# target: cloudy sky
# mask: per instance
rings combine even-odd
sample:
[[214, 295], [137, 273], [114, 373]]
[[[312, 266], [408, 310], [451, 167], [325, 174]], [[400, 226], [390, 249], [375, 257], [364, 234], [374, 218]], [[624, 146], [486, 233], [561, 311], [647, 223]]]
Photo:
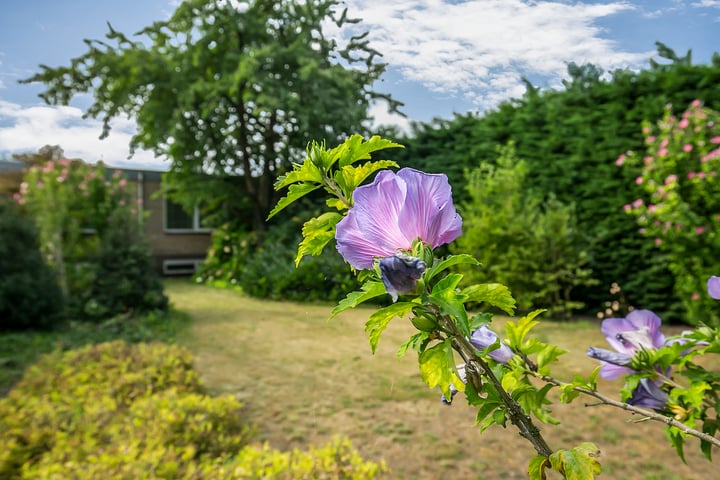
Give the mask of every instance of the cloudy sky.
[[[520, 79], [523, 75], [542, 88], [558, 88], [568, 62], [597, 64], [606, 70], [645, 67], [656, 52], [655, 41], [662, 41], [681, 55], [692, 48], [695, 63], [708, 63], [714, 51], [720, 51], [720, 0], [569, 1], [471, 0], [344, 0], [351, 15], [364, 19], [359, 28], [370, 31], [371, 46], [382, 53], [390, 68], [377, 88], [405, 103], [404, 111], [410, 120], [423, 121], [491, 108], [504, 99], [521, 96], [524, 90]], [[168, 17], [180, 0], [3, 0], [0, 4], [0, 158], [14, 152], [34, 151], [46, 144], [61, 144], [67, 155], [94, 162], [100, 159], [112, 165], [162, 169], [166, 162], [143, 151], [128, 159], [128, 142], [135, 126], [131, 119], [118, 119], [108, 139], [98, 140], [101, 129], [98, 121], [82, 119], [82, 108], [88, 99], [78, 98], [68, 107], [49, 107], [38, 98], [41, 85], [20, 85], [17, 81], [37, 73], [39, 63], [53, 67], [68, 65], [70, 59], [86, 52], [83, 38], [102, 39], [107, 31], [107, 22], [128, 35], [155, 21]], [[375, 111], [378, 122], [407, 124], [407, 120], [389, 119], [380, 105]]]

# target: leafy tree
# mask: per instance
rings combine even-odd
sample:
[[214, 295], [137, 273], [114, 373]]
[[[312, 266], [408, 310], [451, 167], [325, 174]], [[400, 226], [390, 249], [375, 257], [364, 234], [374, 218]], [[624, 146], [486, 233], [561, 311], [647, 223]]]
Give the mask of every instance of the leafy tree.
[[[223, 210], [228, 218], [251, 217], [255, 228], [263, 231], [265, 219], [277, 199], [273, 190], [274, 179], [290, 166], [292, 159], [301, 158], [308, 140], [320, 138], [332, 143], [350, 132], [362, 132], [370, 101], [385, 99], [393, 111], [399, 104], [388, 96], [371, 91], [370, 86], [381, 76], [386, 66], [376, 60], [380, 54], [370, 48], [364, 34], [352, 37], [343, 47], [325, 36], [324, 25], [333, 20], [339, 28], [357, 21], [338, 9], [338, 1], [256, 0], [235, 3], [228, 0], [186, 0], [168, 20], [156, 22], [141, 31], [136, 41], [110, 27], [105, 41], [87, 39], [88, 51], [64, 67], [51, 68], [41, 64], [41, 72], [23, 82], [43, 82], [47, 88], [40, 96], [51, 105], [67, 105], [75, 95], [92, 92], [93, 100], [85, 115], [104, 121], [102, 137], [109, 135], [111, 119], [125, 114], [136, 118], [138, 130], [131, 142], [131, 149], [146, 148], [161, 156], [166, 155], [173, 161], [165, 180], [171, 197], [189, 208], [199, 202], [213, 210]], [[238, 195], [238, 177], [242, 178], [243, 196]], [[198, 172], [210, 174], [199, 178]]]

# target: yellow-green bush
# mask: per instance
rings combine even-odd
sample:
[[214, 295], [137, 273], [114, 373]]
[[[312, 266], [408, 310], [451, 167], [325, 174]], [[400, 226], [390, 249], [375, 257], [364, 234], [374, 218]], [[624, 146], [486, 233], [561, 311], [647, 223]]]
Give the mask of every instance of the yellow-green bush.
[[242, 415], [242, 405], [233, 396], [211, 397], [204, 394], [198, 375], [192, 368], [192, 357], [185, 349], [161, 344], [128, 344], [117, 341], [66, 352], [55, 352], [46, 356], [27, 370], [24, 377], [0, 404], [0, 478], [19, 479], [244, 479], [248, 478], [307, 479], [343, 479], [354, 480], [374, 478], [385, 471], [385, 466], [363, 461], [347, 441], [338, 440], [322, 448], [311, 448], [309, 452], [279, 452], [266, 445], [247, 445], [252, 429]]

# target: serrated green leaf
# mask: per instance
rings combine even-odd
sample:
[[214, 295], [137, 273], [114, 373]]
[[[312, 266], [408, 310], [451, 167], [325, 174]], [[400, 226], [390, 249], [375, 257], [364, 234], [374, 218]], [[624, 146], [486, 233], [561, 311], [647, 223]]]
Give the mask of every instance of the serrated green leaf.
[[268, 216], [268, 220], [278, 213], [286, 207], [309, 193], [321, 187], [319, 184], [303, 183], [295, 184], [290, 185], [287, 195], [280, 199]]
[[462, 264], [480, 265], [479, 261], [472, 256], [467, 254], [460, 254], [458, 255], [452, 255], [442, 260], [428, 269], [428, 270], [424, 277], [427, 284], [431, 279], [448, 268], [455, 265]]
[[440, 387], [443, 394], [447, 398], [451, 398], [450, 385], [453, 384], [458, 391], [463, 391], [465, 386], [461, 379], [457, 375], [451, 344], [449, 340], [445, 340], [423, 351], [419, 356], [419, 364], [422, 378], [430, 388]]
[[426, 341], [429, 337], [429, 333], [421, 331], [413, 335], [405, 342], [399, 347], [397, 354], [398, 359], [402, 358], [406, 352], [409, 348], [418, 349], [421, 344]]
[[293, 169], [285, 175], [279, 177], [274, 184], [274, 189], [277, 191], [291, 184], [308, 182], [320, 184], [322, 183], [322, 176], [320, 170], [311, 162], [306, 160], [301, 164], [293, 163]]
[[349, 137], [345, 142], [331, 151], [334, 158], [333, 161], [338, 161], [338, 166], [341, 168], [361, 160], [366, 160], [371, 158], [370, 154], [373, 152], [394, 147], [404, 148], [403, 145], [395, 143], [376, 135], [365, 141], [361, 135], [355, 134]]
[[368, 162], [359, 166], [347, 165], [338, 170], [335, 174], [335, 181], [342, 190], [348, 194], [352, 191], [376, 171], [392, 167], [396, 167], [400, 166], [396, 162], [389, 160], [379, 160], [381, 161]]
[[528, 466], [529, 480], [546, 480], [545, 470], [550, 464], [549, 460], [545, 456], [541, 455], [537, 455], [531, 459]]
[[439, 307], [441, 314], [450, 316], [455, 320], [462, 333], [467, 337], [471, 335], [467, 314], [464, 304], [468, 298], [464, 295], [457, 292], [457, 286], [463, 276], [459, 274], [450, 274], [438, 282], [433, 288], [431, 293], [428, 297], [429, 301]]
[[575, 385], [571, 384], [565, 384], [560, 387], [560, 396], [559, 398], [560, 402], [568, 404], [577, 398], [580, 394], [578, 391], [574, 390]]
[[370, 344], [373, 354], [375, 353], [380, 336], [392, 319], [396, 317], [401, 317], [411, 312], [415, 304], [411, 302], [399, 302], [380, 309], [374, 312], [366, 323], [365, 330], [369, 335]]
[[569, 450], [560, 450], [550, 455], [549, 460], [553, 469], [564, 475], [567, 480], [590, 480], [594, 479], [596, 475], [601, 473], [601, 467], [597, 459], [600, 452], [596, 445], [589, 442], [585, 442]]
[[303, 239], [299, 245], [297, 255], [295, 259], [295, 265], [298, 266], [302, 258], [306, 255], [320, 255], [325, 247], [335, 236], [335, 225], [344, 217], [336, 212], [327, 212], [305, 222], [302, 229]]
[[568, 352], [554, 345], [546, 345], [537, 355], [536, 363], [538, 368], [538, 372], [542, 375], [548, 375], [549, 373], [547, 366], [551, 363], [557, 360], [563, 354]]
[[376, 280], [368, 280], [362, 285], [361, 290], [349, 293], [345, 299], [341, 300], [331, 313], [329, 320], [331, 320], [340, 313], [350, 308], [353, 308], [366, 301], [386, 293], [385, 285], [381, 282]]
[[464, 289], [462, 293], [468, 296], [468, 301], [473, 302], [482, 302], [501, 309], [510, 315], [514, 313], [516, 303], [509, 290], [506, 286], [496, 283], [489, 283], [485, 284], [478, 284], [472, 285]]
[[514, 349], [522, 349], [526, 348], [523, 344], [527, 335], [533, 327], [540, 323], [533, 318], [546, 310], [536, 310], [518, 320], [518, 322], [510, 321], [506, 324], [506, 330], [509, 346]]

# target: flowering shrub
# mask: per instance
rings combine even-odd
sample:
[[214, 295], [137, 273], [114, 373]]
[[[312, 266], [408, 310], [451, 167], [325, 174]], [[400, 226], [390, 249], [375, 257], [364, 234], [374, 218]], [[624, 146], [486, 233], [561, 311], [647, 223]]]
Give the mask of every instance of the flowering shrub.
[[704, 107], [699, 100], [694, 100], [678, 119], [668, 106], [662, 119], [654, 126], [647, 122], [642, 125], [647, 148], [645, 153], [627, 152], [616, 159], [617, 166], [630, 165], [642, 167], [642, 173], [634, 181], [642, 188], [643, 196], [624, 206], [626, 212], [636, 217], [641, 233], [653, 241], [661, 257], [666, 260], [673, 275], [675, 291], [685, 310], [685, 317], [692, 325], [703, 321], [713, 325], [720, 325], [720, 313], [711, 299], [705, 295], [705, 280], [717, 270], [716, 254], [720, 248], [720, 133], [720, 113]]
[[32, 166], [25, 175], [15, 199], [33, 218], [39, 232], [40, 248], [47, 263], [55, 268], [71, 317], [98, 319], [133, 310], [165, 309], [167, 303], [150, 258], [148, 249], [141, 241], [137, 206], [127, 181], [118, 169], [111, 173], [100, 163], [96, 167], [76, 160], [59, 159]]
[[[384, 170], [394, 162], [372, 159], [373, 152], [401, 145], [374, 136], [366, 141], [354, 134], [344, 144], [329, 150], [313, 142], [306, 159], [275, 184], [277, 189], [288, 187], [287, 195], [278, 202], [270, 217], [307, 194], [321, 188], [331, 195], [327, 203], [331, 210], [305, 222], [296, 264], [304, 255], [318, 255], [334, 238], [338, 251], [365, 282], [359, 291], [350, 293], [332, 311], [331, 318], [366, 301], [389, 294], [393, 303], [372, 312], [365, 326], [373, 352], [391, 319], [408, 316], [418, 331], [399, 347], [399, 357], [411, 349], [417, 350], [421, 377], [430, 388], [440, 388], [443, 402], [449, 405], [455, 396], [463, 392], [469, 404], [477, 408], [477, 421], [482, 431], [494, 425], [512, 424], [537, 452], [527, 465], [530, 479], [545, 479], [550, 469], [572, 479], [592, 479], [601, 471], [598, 446], [588, 442], [566, 449], [551, 449], [534, 422], [558, 423], [551, 415], [549, 392], [557, 387], [560, 401], [568, 403], [582, 395], [663, 423], [680, 456], [686, 436], [699, 437], [701, 450], [710, 459], [712, 447], [720, 447], [718, 412], [720, 408], [720, 378], [693, 361], [698, 354], [720, 353], [720, 330], [704, 327], [669, 340], [659, 331], [660, 319], [650, 311], [634, 311], [626, 319], [605, 319], [602, 329], [615, 351], [593, 348], [588, 353], [603, 363], [587, 377], [578, 374], [569, 382], [555, 379], [550, 367], [566, 352], [531, 335], [541, 309], [507, 323], [502, 337], [491, 328], [491, 313], [470, 314], [468, 305], [492, 306], [512, 315], [516, 302], [506, 286], [496, 283], [463, 285], [464, 275], [452, 271], [455, 266], [478, 267], [479, 261], [464, 252], [437, 259], [433, 249], [456, 239], [461, 234], [462, 220], [455, 210], [446, 176], [404, 168], [395, 174]], [[613, 400], [597, 391], [597, 375], [610, 378], [627, 375], [622, 401]], [[712, 295], [720, 296], [720, 280], [714, 277], [708, 283]], [[369, 185], [360, 186], [369, 176], [381, 170]]]

